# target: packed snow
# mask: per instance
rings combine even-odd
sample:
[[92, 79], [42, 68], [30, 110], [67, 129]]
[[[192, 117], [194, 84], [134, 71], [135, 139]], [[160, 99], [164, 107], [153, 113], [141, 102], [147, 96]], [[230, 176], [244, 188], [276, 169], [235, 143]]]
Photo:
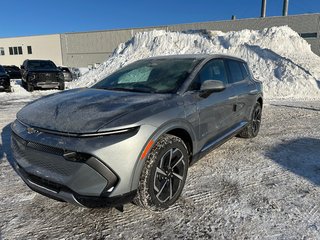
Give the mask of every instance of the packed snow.
[[205, 31], [171, 32], [160, 30], [137, 33], [131, 40], [118, 46], [113, 55], [96, 69], [90, 71], [77, 81], [70, 84], [68, 88], [83, 87], [87, 87], [102, 79], [111, 73], [127, 64], [140, 59], [154, 56], [178, 54], [226, 54], [240, 57], [247, 61], [255, 77], [264, 82], [264, 88], [265, 98], [270, 99], [288, 98], [293, 99], [316, 99], [320, 98], [319, 84], [320, 76], [320, 57], [314, 54], [311, 50], [310, 45], [288, 26], [267, 28], [261, 31], [253, 30], [232, 31], [225, 33], [218, 31]]
[[10, 122], [14, 120], [16, 112], [26, 103], [14, 101], [0, 102], [0, 126], [1, 131], [0, 142], [0, 239], [171, 239], [320, 239], [320, 127], [319, 123], [320, 113], [320, 101], [307, 102], [303, 101], [295, 102], [282, 100], [277, 102], [273, 101], [264, 105], [262, 124], [259, 135], [253, 139], [233, 138], [206, 156], [189, 169], [186, 185], [178, 202], [164, 212], [158, 213], [150, 212], [132, 204], [125, 204], [123, 214], [115, 209], [106, 208], [94, 209], [81, 208], [67, 203], [61, 203], [31, 191], [9, 165], [14, 160], [10, 148]]

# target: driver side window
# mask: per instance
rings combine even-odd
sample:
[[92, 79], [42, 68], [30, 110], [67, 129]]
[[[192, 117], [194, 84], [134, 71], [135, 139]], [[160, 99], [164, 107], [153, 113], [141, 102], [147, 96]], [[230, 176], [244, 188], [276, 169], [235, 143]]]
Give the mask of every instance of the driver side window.
[[190, 90], [200, 90], [200, 87], [203, 82], [207, 80], [219, 80], [226, 84], [228, 83], [227, 75], [224, 62], [222, 59], [214, 59], [205, 64], [203, 68], [201, 69], [191, 85]]

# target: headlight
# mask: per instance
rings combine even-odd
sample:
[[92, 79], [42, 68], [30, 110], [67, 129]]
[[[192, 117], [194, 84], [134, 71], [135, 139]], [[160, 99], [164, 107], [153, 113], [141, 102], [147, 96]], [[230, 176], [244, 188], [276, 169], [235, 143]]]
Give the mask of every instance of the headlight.
[[[97, 132], [91, 133], [77, 133], [59, 132], [46, 129], [38, 128], [31, 128], [39, 132], [49, 133], [63, 136], [72, 137], [78, 137], [82, 138], [93, 137], [97, 137], [111, 135], [123, 134], [128, 133], [134, 135], [139, 131], [140, 127], [138, 126], [136, 127], [134, 127], [116, 130], [108, 131]], [[29, 126], [25, 124], [18, 120], [18, 122], [25, 126], [25, 127], [29, 127]]]

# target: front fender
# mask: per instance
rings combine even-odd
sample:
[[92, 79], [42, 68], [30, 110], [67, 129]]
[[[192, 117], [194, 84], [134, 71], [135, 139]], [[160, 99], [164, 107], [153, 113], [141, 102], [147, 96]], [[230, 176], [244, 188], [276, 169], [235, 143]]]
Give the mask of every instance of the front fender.
[[143, 152], [147, 147], [149, 143], [153, 143], [149, 149], [148, 154], [152, 148], [157, 142], [160, 137], [165, 134], [175, 129], [180, 129], [184, 130], [188, 133], [192, 140], [192, 147], [193, 149], [197, 149], [196, 140], [195, 142], [196, 137], [195, 133], [190, 123], [183, 119], [175, 119], [177, 120], [167, 122], [161, 125], [150, 137], [141, 151], [140, 155], [139, 153], [139, 158], [136, 162], [136, 163], [132, 177], [131, 191], [137, 189], [139, 185], [140, 179], [140, 178], [147, 156], [145, 158], [141, 159], [140, 158]]

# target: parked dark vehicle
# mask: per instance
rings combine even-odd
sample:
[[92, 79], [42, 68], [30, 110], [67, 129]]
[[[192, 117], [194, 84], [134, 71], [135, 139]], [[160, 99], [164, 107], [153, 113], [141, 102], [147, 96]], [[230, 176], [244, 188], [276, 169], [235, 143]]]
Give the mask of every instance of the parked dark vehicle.
[[10, 79], [21, 79], [21, 75], [20, 68], [16, 66], [12, 65], [10, 66], [3, 66], [5, 70], [10, 77]]
[[36, 88], [41, 88], [45, 89], [52, 88], [57, 88], [60, 90], [64, 90], [65, 86], [63, 74], [61, 70], [50, 60], [25, 60], [21, 68], [22, 80], [22, 84], [24, 88], [31, 92]]
[[0, 90], [3, 91], [11, 92], [10, 79], [9, 75], [7, 73], [3, 67], [3, 66], [0, 65]]
[[64, 80], [67, 81], [72, 81], [73, 79], [73, 77], [71, 71], [70, 72], [69, 68], [65, 67], [59, 67], [61, 70], [64, 76]]
[[245, 138], [252, 138], [257, 136], [260, 127], [263, 102], [261, 82], [254, 79], [246, 62], [238, 58], [221, 55], [180, 55], [149, 58], [132, 63], [113, 73], [90, 88], [71, 90], [45, 97], [29, 104], [17, 113], [17, 119], [12, 124], [12, 147], [16, 170], [30, 188], [51, 198], [89, 207], [115, 206], [120, 207], [125, 203], [132, 201], [139, 205], [152, 210], [159, 210], [167, 208], [179, 198], [186, 180], [188, 168], [203, 156], [235, 135]]

